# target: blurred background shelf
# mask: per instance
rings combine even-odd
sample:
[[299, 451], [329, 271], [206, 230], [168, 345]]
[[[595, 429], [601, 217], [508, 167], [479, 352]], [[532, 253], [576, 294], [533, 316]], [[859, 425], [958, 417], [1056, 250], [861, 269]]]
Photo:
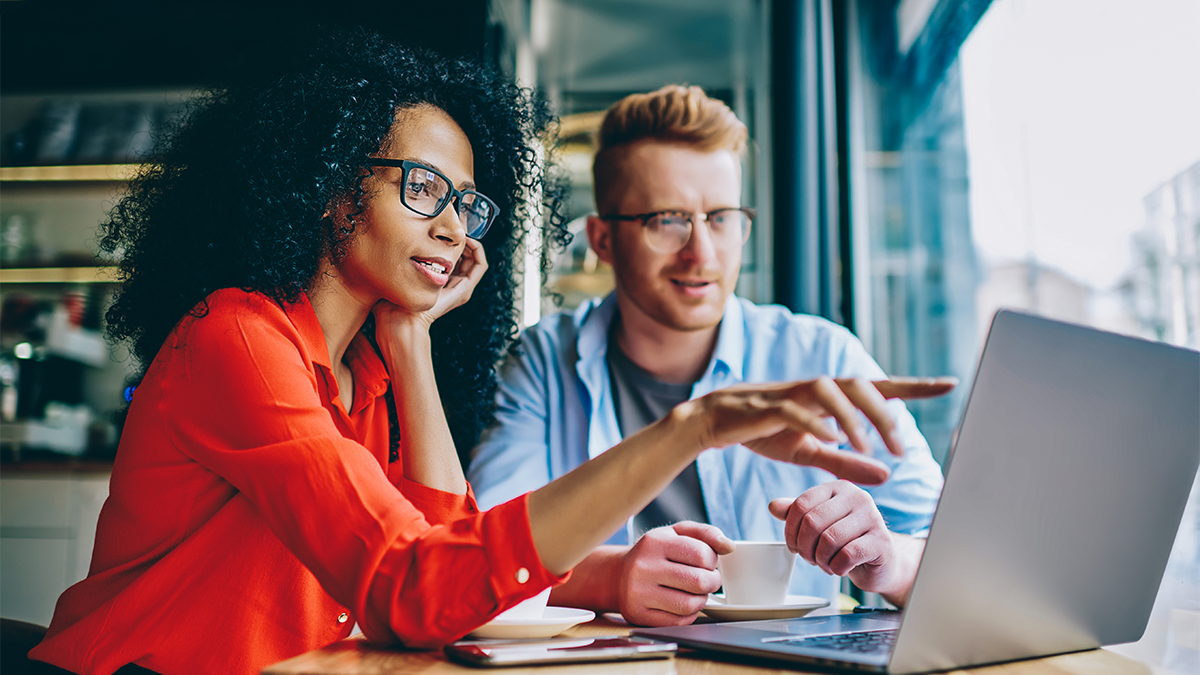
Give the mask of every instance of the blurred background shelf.
[[102, 283], [116, 283], [116, 267], [107, 266], [97, 267], [39, 267], [0, 269], [0, 283], [6, 284], [65, 283]]
[[14, 166], [0, 167], [0, 182], [124, 182], [135, 176], [141, 166], [137, 164], [101, 164], [97, 165], [24, 166]]

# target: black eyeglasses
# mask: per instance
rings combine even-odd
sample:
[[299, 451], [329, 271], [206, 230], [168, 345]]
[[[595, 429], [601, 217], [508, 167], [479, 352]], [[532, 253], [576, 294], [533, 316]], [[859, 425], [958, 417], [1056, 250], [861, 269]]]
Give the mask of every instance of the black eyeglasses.
[[457, 200], [456, 210], [469, 238], [479, 239], [484, 235], [494, 220], [499, 210], [496, 204], [486, 196], [474, 190], [457, 190], [449, 178], [434, 169], [412, 161], [381, 158], [368, 158], [367, 166], [403, 168], [402, 180], [401, 203], [416, 214], [432, 218], [440, 214], [451, 201]]
[[690, 240], [696, 219], [705, 219], [713, 239], [720, 245], [741, 247], [748, 239], [751, 223], [756, 214], [755, 209], [748, 207], [718, 209], [705, 213], [695, 213], [680, 211], [665, 211], [633, 215], [616, 214], [601, 216], [603, 220], [626, 221], [641, 221], [647, 244], [657, 252], [669, 254], [682, 250]]

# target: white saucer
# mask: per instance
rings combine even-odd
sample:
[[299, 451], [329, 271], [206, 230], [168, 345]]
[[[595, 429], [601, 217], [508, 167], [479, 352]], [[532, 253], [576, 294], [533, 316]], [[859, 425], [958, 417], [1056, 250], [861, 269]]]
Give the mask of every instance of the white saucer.
[[711, 594], [705, 606], [704, 614], [717, 621], [743, 621], [801, 617], [814, 610], [828, 606], [831, 602], [827, 599], [813, 596], [788, 595], [784, 603], [777, 605], [734, 605], [726, 604], [722, 595]]
[[583, 609], [547, 606], [540, 619], [495, 619], [470, 633], [468, 637], [490, 639], [550, 638], [572, 627], [595, 618], [595, 612]]

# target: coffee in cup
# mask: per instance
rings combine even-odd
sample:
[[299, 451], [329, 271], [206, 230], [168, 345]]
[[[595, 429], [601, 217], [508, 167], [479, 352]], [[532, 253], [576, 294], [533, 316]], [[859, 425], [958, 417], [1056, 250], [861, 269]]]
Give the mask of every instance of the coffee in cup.
[[779, 605], [785, 603], [797, 555], [789, 551], [786, 544], [782, 542], [750, 541], [734, 541], [735, 548], [733, 552], [718, 556], [718, 569], [721, 573], [725, 602], [732, 605]]

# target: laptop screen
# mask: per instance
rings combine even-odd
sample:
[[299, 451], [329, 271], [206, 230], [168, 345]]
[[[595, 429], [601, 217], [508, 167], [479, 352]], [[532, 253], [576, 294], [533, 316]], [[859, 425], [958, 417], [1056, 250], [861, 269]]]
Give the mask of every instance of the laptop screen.
[[[1003, 310], [994, 319], [964, 411], [938, 509], [890, 659], [844, 658], [843, 666], [859, 669], [885, 668], [892, 673], [927, 672], [1080, 650], [1138, 639], [1144, 631], [1200, 459], [1200, 352]], [[836, 666], [839, 657], [778, 637], [782, 634], [829, 633], [828, 618], [814, 617], [766, 622], [715, 624], [633, 631], [698, 647]], [[846, 618], [846, 630], [863, 629], [849, 624], [882, 619]]]

